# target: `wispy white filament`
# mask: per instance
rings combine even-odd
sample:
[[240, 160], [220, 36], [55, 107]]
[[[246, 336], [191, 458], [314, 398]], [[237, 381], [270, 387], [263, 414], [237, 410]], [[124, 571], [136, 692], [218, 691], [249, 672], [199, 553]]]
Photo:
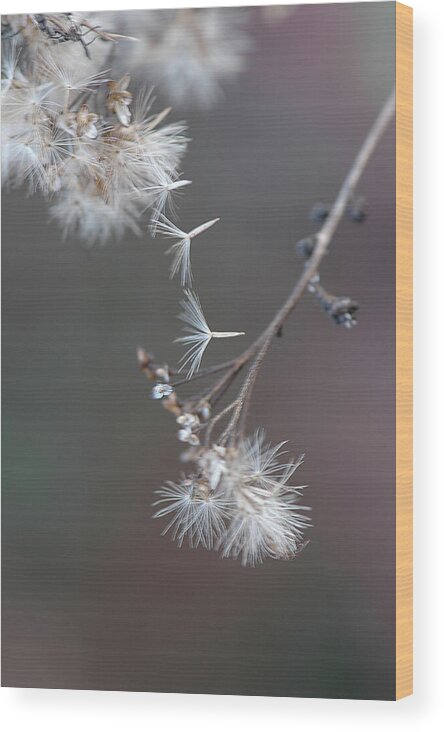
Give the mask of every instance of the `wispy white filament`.
[[156, 513], [154, 517], [159, 518], [166, 516], [170, 519], [162, 534], [166, 533], [172, 528], [172, 538], [181, 546], [186, 536], [191, 546], [203, 545], [206, 549], [213, 549], [225, 529], [225, 520], [229, 513], [229, 502], [221, 493], [210, 491], [206, 485], [200, 485], [192, 480], [184, 479], [178, 483], [169, 481], [165, 487], [155, 492], [162, 497], [154, 505], [164, 504]]
[[165, 176], [163, 180], [162, 172], [159, 176], [160, 180], [159, 183], [148, 187], [142, 190], [152, 193], [154, 199], [153, 208], [153, 212], [150, 225], [152, 236], [156, 235], [160, 217], [165, 214], [167, 208], [174, 214], [174, 203], [173, 196], [185, 186], [191, 185], [192, 181], [183, 179], [177, 180], [172, 180]]
[[185, 299], [181, 303], [183, 309], [182, 313], [178, 316], [186, 325], [184, 330], [190, 333], [190, 335], [180, 337], [175, 341], [183, 343], [189, 347], [181, 359], [180, 364], [180, 369], [184, 369], [188, 367], [188, 378], [198, 371], [204, 352], [212, 338], [224, 338], [245, 335], [245, 332], [229, 331], [219, 332], [215, 331], [211, 331], [207, 323], [197, 294], [187, 288], [184, 292]]
[[183, 231], [162, 214], [158, 217], [157, 227], [166, 237], [178, 239], [179, 240], [168, 249], [166, 253], [170, 253], [174, 255], [170, 270], [170, 277], [172, 278], [179, 273], [182, 287], [191, 286], [192, 281], [191, 260], [191, 240], [208, 229], [218, 222], [220, 218], [215, 218], [196, 227], [189, 232]]

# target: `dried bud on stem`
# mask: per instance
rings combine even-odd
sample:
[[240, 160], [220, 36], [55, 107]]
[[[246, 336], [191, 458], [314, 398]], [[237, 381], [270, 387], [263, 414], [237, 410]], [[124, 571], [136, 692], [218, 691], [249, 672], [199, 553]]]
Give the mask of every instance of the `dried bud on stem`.
[[337, 325], [344, 325], [347, 329], [357, 324], [354, 316], [359, 307], [358, 303], [354, 301], [350, 298], [345, 296], [335, 296], [327, 292], [322, 286], [318, 275], [310, 281], [308, 289], [317, 297], [323, 308]]

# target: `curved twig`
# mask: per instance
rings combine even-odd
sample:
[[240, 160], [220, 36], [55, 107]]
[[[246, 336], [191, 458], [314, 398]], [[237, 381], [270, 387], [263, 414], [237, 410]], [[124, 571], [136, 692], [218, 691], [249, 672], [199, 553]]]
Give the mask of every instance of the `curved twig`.
[[212, 388], [206, 396], [208, 401], [219, 398], [246, 363], [257, 354], [245, 380], [229, 425], [233, 430], [238, 423], [242, 413], [246, 415], [250, 396], [260, 368], [269, 349], [274, 336], [278, 332], [301, 298], [310, 281], [316, 276], [323, 258], [345, 212], [348, 203], [353, 196], [357, 185], [373, 153], [384, 134], [395, 113], [395, 90], [393, 89], [370, 130], [343, 183], [335, 201], [322, 227], [316, 235], [316, 244], [312, 254], [306, 263], [303, 271], [287, 299], [266, 328], [252, 344], [235, 360], [233, 365], [222, 378]]

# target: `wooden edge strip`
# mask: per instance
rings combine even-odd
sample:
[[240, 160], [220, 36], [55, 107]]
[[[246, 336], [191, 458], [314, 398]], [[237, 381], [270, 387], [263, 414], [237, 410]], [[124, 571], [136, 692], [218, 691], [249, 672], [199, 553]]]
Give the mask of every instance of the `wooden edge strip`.
[[413, 10], [409, 7], [396, 2], [396, 700], [413, 693], [413, 507], [412, 499], [413, 481], [413, 331], [412, 312], [413, 290], [413, 247], [412, 224], [413, 169], [412, 130], [413, 82]]

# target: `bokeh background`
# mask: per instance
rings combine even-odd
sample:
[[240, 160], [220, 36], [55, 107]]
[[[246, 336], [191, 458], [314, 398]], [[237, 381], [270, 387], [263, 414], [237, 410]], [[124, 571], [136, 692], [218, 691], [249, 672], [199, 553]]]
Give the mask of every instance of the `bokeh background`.
[[[181, 472], [174, 419], [149, 397], [149, 386], [138, 370], [134, 351], [139, 344], [173, 365], [179, 355], [178, 286], [169, 282], [163, 241], [126, 236], [124, 241], [88, 249], [75, 240], [63, 241], [56, 226], [48, 223], [47, 203], [20, 191], [3, 196], [3, 685], [228, 694], [392, 699], [395, 692], [395, 148], [392, 128], [372, 158], [359, 189], [367, 200], [368, 217], [363, 226], [343, 221], [322, 267], [322, 283], [331, 291], [359, 300], [359, 324], [351, 332], [334, 325], [308, 293], [275, 343], [258, 380], [250, 416], [250, 430], [262, 425], [273, 443], [287, 438], [294, 454], [307, 453], [298, 481], [308, 485], [304, 502], [312, 506], [311, 543], [298, 559], [248, 568], [204, 550], [177, 549], [151, 515], [154, 489]], [[261, 9], [247, 9], [247, 26], [253, 42], [245, 72], [227, 88], [224, 99], [210, 110], [173, 110], [172, 119], [186, 118], [192, 140], [182, 168], [192, 183], [180, 201], [180, 222], [186, 228], [219, 215], [221, 219], [194, 255], [194, 273], [206, 314], [213, 327], [245, 329], [249, 342], [259, 333], [290, 290], [301, 268], [293, 243], [314, 230], [307, 214], [315, 201], [332, 201], [367, 131], [394, 83], [395, 3], [295, 6], [288, 15], [265, 19]], [[211, 343], [205, 364], [236, 355], [240, 340]], [[144, 22], [144, 12], [125, 13], [125, 22], [135, 27]]]

